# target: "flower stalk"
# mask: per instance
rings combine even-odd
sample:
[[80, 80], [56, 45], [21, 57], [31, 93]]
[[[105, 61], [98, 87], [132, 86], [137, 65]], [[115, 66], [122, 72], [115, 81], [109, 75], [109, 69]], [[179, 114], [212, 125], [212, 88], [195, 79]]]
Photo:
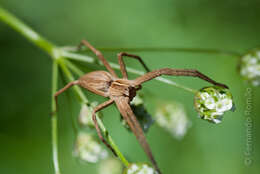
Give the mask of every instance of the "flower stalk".
[[[62, 172], [60, 172], [58, 156], [58, 128], [57, 124], [58, 120], [57, 121], [56, 104], [54, 98], [55, 97], [50, 97], [52, 98], [52, 116], [51, 120], [52, 134], [52, 138], [53, 162], [54, 166], [55, 174], [59, 174]], [[52, 96], [56, 93], [57, 89], [58, 75], [58, 67], [56, 63], [54, 62], [53, 61], [52, 74]]]

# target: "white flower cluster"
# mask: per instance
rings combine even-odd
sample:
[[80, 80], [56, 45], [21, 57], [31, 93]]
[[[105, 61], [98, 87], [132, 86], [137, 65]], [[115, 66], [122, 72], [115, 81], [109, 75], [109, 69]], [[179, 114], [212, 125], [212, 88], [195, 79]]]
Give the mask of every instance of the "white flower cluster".
[[178, 139], [182, 139], [186, 133], [188, 129], [191, 125], [191, 123], [188, 118], [186, 114], [185, 110], [182, 104], [173, 102], [165, 104], [164, 104], [158, 107], [155, 114], [156, 120], [156, 121], [159, 125], [160, 126], [170, 133], [171, 133], [172, 136]]
[[209, 87], [203, 88], [199, 91], [197, 93], [195, 96], [194, 104], [196, 109], [198, 112], [200, 117], [203, 119], [213, 123], [220, 123], [222, 119], [222, 115], [227, 111], [232, 109], [233, 105], [232, 96], [228, 89], [216, 86], [212, 86], [214, 87]]
[[[98, 103], [94, 102], [90, 104], [90, 106], [85, 105], [87, 104], [82, 104], [79, 116], [78, 118], [79, 122], [82, 126], [86, 126], [92, 128], [94, 128], [94, 123], [92, 119], [92, 113], [95, 106], [97, 106], [97, 104]], [[98, 113], [95, 114], [98, 115], [99, 115], [99, 111]]]
[[132, 164], [125, 170], [123, 174], [158, 174], [158, 172], [156, 172], [153, 168], [148, 165], [144, 163], [134, 163]]
[[99, 144], [96, 138], [92, 135], [88, 133], [82, 132], [80, 132], [77, 137], [74, 151], [74, 155], [83, 161], [93, 163], [95, 163], [102, 159], [106, 158], [108, 155], [107, 151]]
[[102, 162], [99, 166], [99, 172], [97, 173], [102, 174], [122, 174], [123, 166], [121, 162], [116, 158], [113, 158], [111, 157], [103, 161]]
[[251, 83], [255, 86], [259, 86], [260, 84], [260, 51], [253, 51], [245, 55], [241, 58], [240, 67], [240, 73], [243, 78]]

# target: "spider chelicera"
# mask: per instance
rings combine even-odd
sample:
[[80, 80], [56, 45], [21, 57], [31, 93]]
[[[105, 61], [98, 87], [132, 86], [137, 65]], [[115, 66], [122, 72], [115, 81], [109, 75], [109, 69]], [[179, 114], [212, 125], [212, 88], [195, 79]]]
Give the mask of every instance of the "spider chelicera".
[[[96, 117], [96, 112], [97, 112], [114, 103], [115, 103], [124, 120], [126, 121], [147, 155], [156, 170], [161, 174], [160, 170], [153, 156], [150, 148], [147, 142], [142, 129], [139, 123], [130, 106], [130, 103], [136, 95], [136, 91], [141, 90], [141, 84], [162, 75], [179, 76], [190, 76], [197, 77], [215, 85], [223, 87], [228, 88], [225, 84], [218, 83], [205, 75], [196, 70], [190, 69], [180, 69], [164, 68], [152, 71], [150, 71], [143, 61], [139, 56], [122, 52], [118, 54], [118, 60], [120, 67], [121, 72], [123, 77], [119, 78], [115, 72], [104, 57], [101, 52], [94, 48], [90, 43], [85, 40], [81, 41], [81, 46], [85, 45], [87, 47], [96, 54], [96, 55], [103, 64], [108, 71], [94, 71], [86, 74], [81, 77], [77, 80], [69, 83], [63, 88], [56, 92], [55, 96], [56, 106], [57, 104], [57, 97], [66, 90], [74, 85], [78, 85], [98, 95], [108, 98], [107, 101], [95, 107], [92, 116], [93, 121], [99, 137], [104, 144], [116, 155], [115, 151], [103, 137], [100, 129], [97, 122]], [[125, 64], [122, 57], [128, 57], [136, 59], [140, 62], [147, 72], [147, 73], [133, 80], [129, 80]]]

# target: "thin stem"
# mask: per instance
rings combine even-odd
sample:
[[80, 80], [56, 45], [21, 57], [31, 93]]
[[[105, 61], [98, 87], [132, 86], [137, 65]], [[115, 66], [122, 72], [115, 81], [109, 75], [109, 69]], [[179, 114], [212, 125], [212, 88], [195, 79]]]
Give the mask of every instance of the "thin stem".
[[75, 73], [79, 76], [85, 75], [83, 74], [85, 73], [81, 70], [74, 64], [70, 61], [68, 60], [64, 60], [64, 61], [68, 68], [69, 68]]
[[52, 108], [52, 120], [51, 118], [52, 126], [52, 143], [53, 157], [53, 161], [55, 172], [55, 174], [60, 174], [59, 162], [58, 157], [58, 133], [57, 120], [56, 105], [54, 97], [54, 93], [55, 94], [57, 90], [58, 74], [58, 66], [56, 62], [54, 60], [53, 64], [52, 73]]
[[1, 20], [12, 28], [16, 31], [18, 32], [34, 44], [39, 47], [45, 51], [53, 58], [57, 58], [58, 56], [56, 48], [56, 46], [41, 36], [31, 28], [25, 24], [20, 20], [6, 10], [0, 7], [0, 20]]
[[97, 118], [97, 119], [99, 126], [103, 133], [106, 138], [111, 146], [115, 151], [115, 152], [120, 160], [121, 160], [125, 167], [128, 167], [129, 165], [129, 163], [122, 153], [120, 151], [116, 144], [114, 142], [108, 131], [106, 129], [103, 123], [99, 117], [98, 115]]
[[[230, 56], [237, 57], [241, 56], [241, 54], [237, 52], [233, 51], [216, 49], [198, 48], [186, 48], [168, 47], [143, 47], [133, 48], [135, 47], [129, 48], [130, 47], [124, 48], [115, 47], [113, 48], [101, 47], [97, 47], [97, 49], [101, 51], [112, 52], [179, 52], [190, 53], [209, 54], [215, 54], [226, 55]], [[71, 46], [66, 46], [61, 48], [65, 49], [63, 50], [75, 52], [78, 51], [77, 47]], [[83, 52], [84, 51], [89, 52], [92, 50], [87, 49], [89, 48], [84, 48]]]
[[87, 62], [90, 63], [94, 63], [95, 61], [96, 60], [92, 57], [85, 55], [74, 53], [66, 51], [62, 51], [61, 54], [64, 58], [65, 57], [79, 61]]

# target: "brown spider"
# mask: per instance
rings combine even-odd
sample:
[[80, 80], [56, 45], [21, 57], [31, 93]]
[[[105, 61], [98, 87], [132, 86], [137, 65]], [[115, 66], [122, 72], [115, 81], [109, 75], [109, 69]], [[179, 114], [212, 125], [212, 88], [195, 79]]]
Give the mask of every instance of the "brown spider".
[[[226, 88], [228, 88], [226, 85], [216, 82], [205, 75], [196, 70], [188, 69], [176, 69], [166, 68], [155, 70], [150, 72], [148, 68], [139, 56], [122, 52], [118, 54], [118, 59], [121, 71], [123, 78], [118, 77], [115, 72], [104, 57], [101, 52], [97, 50], [87, 41], [83, 40], [80, 45], [80, 46], [84, 45], [94, 52], [104, 65], [109, 72], [103, 71], [96, 71], [88, 73], [84, 75], [77, 80], [69, 83], [63, 88], [58, 91], [55, 95], [56, 104], [57, 106], [57, 97], [66, 90], [75, 85], [79, 85], [84, 88], [96, 94], [104, 97], [109, 98], [109, 100], [95, 107], [92, 116], [93, 121], [99, 137], [104, 144], [116, 155], [114, 150], [107, 142], [103, 137], [100, 129], [97, 122], [96, 117], [96, 112], [97, 112], [114, 103], [115, 103], [119, 111], [128, 124], [130, 128], [134, 134], [152, 163], [156, 170], [161, 174], [161, 173], [153, 156], [150, 148], [147, 142], [142, 129], [133, 112], [129, 104], [136, 95], [136, 91], [141, 89], [141, 84], [162, 75], [183, 76], [190, 76], [197, 77], [216, 85]], [[134, 80], [129, 80], [128, 77], [125, 65], [123, 60], [123, 56], [125, 56], [137, 59], [143, 66], [148, 73], [145, 74], [139, 77]]]

